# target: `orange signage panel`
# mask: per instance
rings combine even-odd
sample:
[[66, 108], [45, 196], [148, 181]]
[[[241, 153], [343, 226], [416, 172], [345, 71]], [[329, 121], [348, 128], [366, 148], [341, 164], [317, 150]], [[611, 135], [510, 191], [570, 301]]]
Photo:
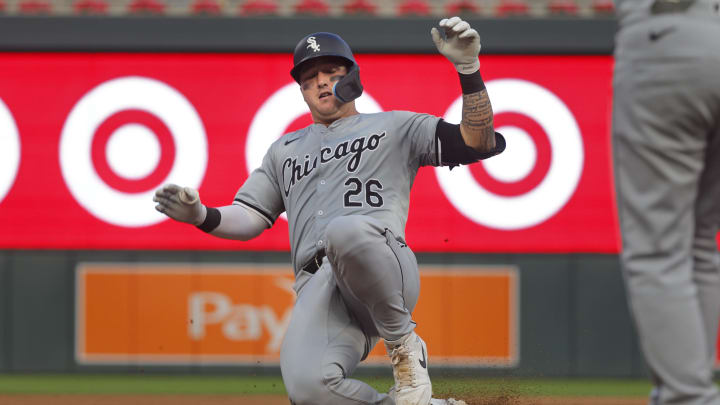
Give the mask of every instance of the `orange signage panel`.
[[[418, 303], [414, 311], [413, 318], [417, 323], [416, 331], [425, 341], [434, 364], [513, 366], [517, 364], [518, 358], [519, 337], [518, 333], [519, 311], [518, 276], [515, 268], [505, 267], [465, 267], [449, 266], [437, 267], [421, 266], [421, 291]], [[380, 344], [370, 353], [369, 360], [387, 361], [384, 346]]]
[[[281, 342], [289, 320], [295, 297], [290, 266], [173, 264], [96, 264], [79, 264], [76, 280], [76, 359], [82, 364], [251, 364], [259, 362], [278, 364]], [[422, 267], [421, 272], [421, 297], [414, 315], [420, 333], [427, 342], [435, 363], [471, 365], [512, 365], [517, 363], [518, 332], [517, 275], [513, 268], [449, 267]], [[370, 361], [385, 361], [381, 344], [371, 354]]]

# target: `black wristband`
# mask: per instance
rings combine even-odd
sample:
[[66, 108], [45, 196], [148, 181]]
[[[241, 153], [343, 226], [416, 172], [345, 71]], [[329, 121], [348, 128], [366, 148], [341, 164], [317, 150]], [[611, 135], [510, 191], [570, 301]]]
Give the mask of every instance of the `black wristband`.
[[221, 217], [220, 211], [216, 208], [208, 207], [206, 209], [207, 212], [206, 217], [203, 223], [197, 226], [197, 228], [207, 233], [211, 232], [220, 225]]
[[463, 94], [470, 94], [482, 91], [486, 88], [480, 73], [479, 70], [475, 72], [470, 74], [466, 74], [458, 73]]

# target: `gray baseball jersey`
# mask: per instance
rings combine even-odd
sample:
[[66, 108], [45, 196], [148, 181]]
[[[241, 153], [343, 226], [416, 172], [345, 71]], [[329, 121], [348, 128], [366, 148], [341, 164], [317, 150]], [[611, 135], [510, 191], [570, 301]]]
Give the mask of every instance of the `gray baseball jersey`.
[[287, 134], [272, 144], [259, 168], [252, 173], [237, 193], [235, 201], [256, 209], [271, 225], [283, 211], [287, 212], [292, 261], [296, 270], [326, 246], [325, 233], [328, 223], [336, 217], [350, 215], [368, 215], [393, 232], [396, 236], [403, 237], [409, 206], [409, 194], [418, 168], [427, 165], [438, 165], [439, 155], [435, 132], [439, 117], [403, 111], [393, 111], [373, 114], [360, 114], [337, 120], [329, 126], [314, 124], [300, 130]]

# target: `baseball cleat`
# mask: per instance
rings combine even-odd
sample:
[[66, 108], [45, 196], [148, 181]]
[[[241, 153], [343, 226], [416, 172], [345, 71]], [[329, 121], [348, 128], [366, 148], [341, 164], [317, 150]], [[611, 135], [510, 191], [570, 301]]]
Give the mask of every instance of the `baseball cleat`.
[[[453, 398], [443, 399], [435, 398], [431, 398], [430, 405], [467, 405], [466, 401], [461, 400], [457, 400]], [[393, 385], [388, 392], [388, 396], [390, 396], [395, 402], [396, 398], [395, 387]]]
[[394, 342], [385, 341], [387, 352], [391, 359], [395, 383], [394, 390], [394, 397], [396, 405], [431, 405], [432, 388], [427, 368], [427, 350], [425, 342], [413, 331]]
[[457, 400], [453, 398], [443, 399], [438, 399], [435, 398], [431, 399], [430, 405], [467, 405], [466, 401], [461, 400]]

